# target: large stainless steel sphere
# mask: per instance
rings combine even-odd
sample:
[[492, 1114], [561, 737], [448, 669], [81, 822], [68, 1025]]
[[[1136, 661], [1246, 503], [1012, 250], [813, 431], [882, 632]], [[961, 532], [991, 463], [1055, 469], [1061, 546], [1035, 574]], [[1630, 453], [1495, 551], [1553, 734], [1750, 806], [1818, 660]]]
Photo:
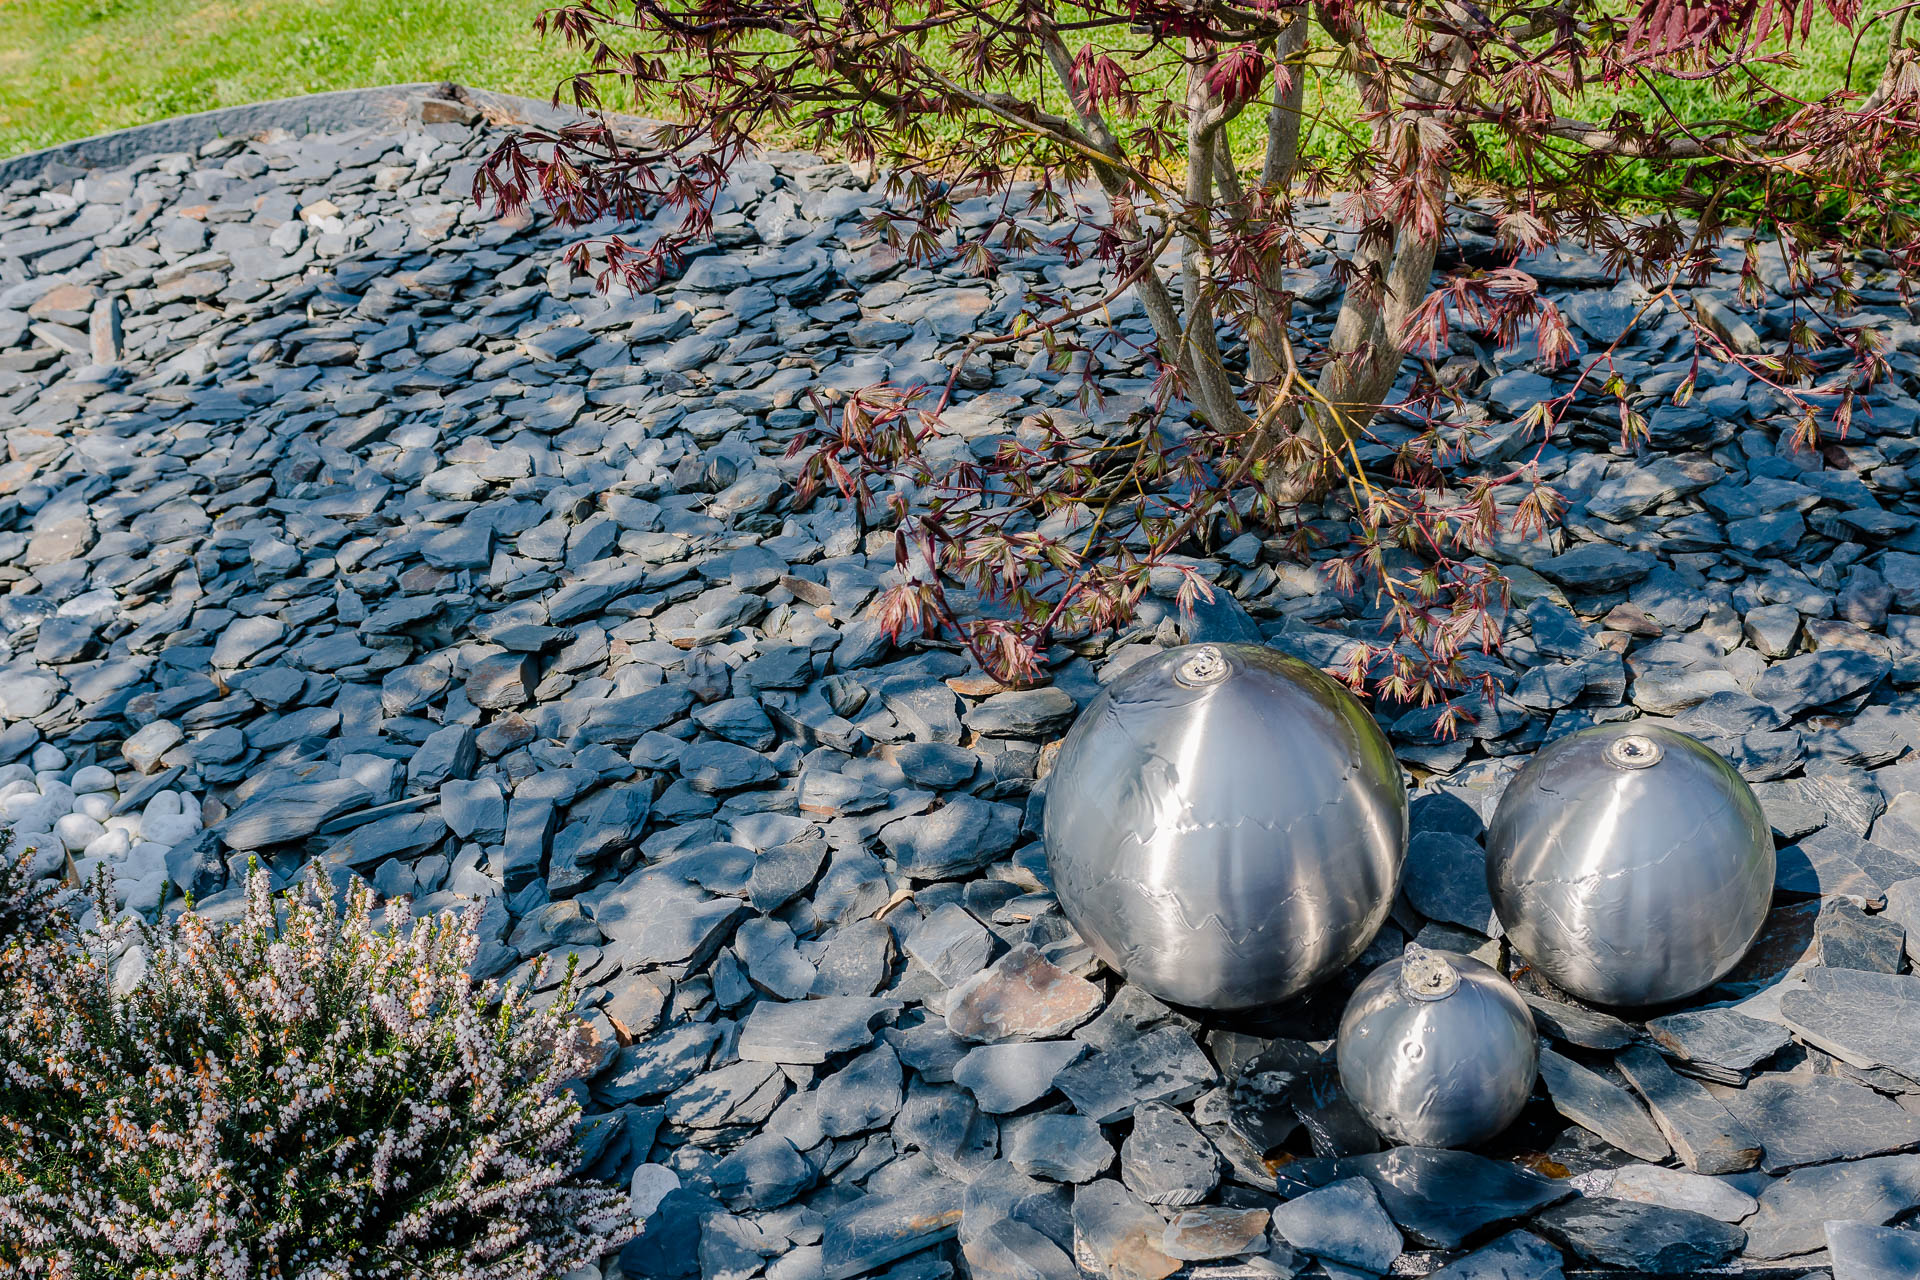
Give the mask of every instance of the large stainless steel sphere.
[[1536, 1034], [1530, 1009], [1508, 981], [1481, 961], [1409, 945], [1402, 957], [1376, 968], [1356, 989], [1341, 1020], [1336, 1047], [1340, 1083], [1351, 1101], [1382, 1136], [1415, 1146], [1448, 1147], [1474, 1144], [1493, 1137], [1514, 1121], [1530, 1097], [1537, 1070]]
[[1673, 1001], [1701, 991], [1734, 968], [1758, 936], [1770, 906], [1776, 859], [1769, 823], [1748, 785], [1728, 763], [1701, 742], [1669, 728], [1624, 722], [1580, 731], [1548, 745], [1509, 783], [1487, 834], [1487, 878], [1499, 920], [1518, 952], [1554, 983], [1589, 1002], [1633, 1007]]
[[1213, 1009], [1244, 1009], [1283, 1001], [1350, 964], [1370, 943], [1389, 912], [1404, 856], [1408, 801], [1388, 740], [1365, 709], [1338, 682], [1305, 663], [1257, 645], [1199, 645], [1166, 651], [1125, 671], [1087, 708], [1066, 738], [1047, 786], [1045, 841], [1054, 889], [1065, 913], [1097, 954], [1130, 981], [1168, 1002]]

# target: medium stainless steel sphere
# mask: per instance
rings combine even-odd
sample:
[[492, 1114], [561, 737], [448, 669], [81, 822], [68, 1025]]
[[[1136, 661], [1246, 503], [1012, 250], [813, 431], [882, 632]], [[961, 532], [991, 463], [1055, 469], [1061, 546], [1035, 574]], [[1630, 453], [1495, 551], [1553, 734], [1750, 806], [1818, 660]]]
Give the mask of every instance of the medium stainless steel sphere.
[[1366, 948], [1389, 913], [1404, 856], [1408, 805], [1400, 771], [1387, 739], [1365, 709], [1338, 682], [1300, 660], [1254, 645], [1198, 645], [1166, 651], [1125, 671], [1086, 709], [1066, 738], [1047, 786], [1045, 840], [1053, 887], [1065, 913], [1099, 957], [1129, 980], [1169, 1003], [1213, 1009], [1243, 1009], [1279, 1002], [1341, 970]]
[[1606, 1005], [1637, 1006], [1670, 1002], [1698, 992], [1733, 970], [1758, 936], [1769, 909], [1777, 862], [1769, 824], [1746, 781], [1718, 754], [1686, 734], [1658, 726], [1622, 722], [1576, 732], [1547, 746], [1508, 784], [1487, 834], [1487, 881], [1501, 923], [1516, 949], [1551, 981], [1580, 998]]
[[1336, 1052], [1341, 1085], [1358, 1110], [1384, 1137], [1415, 1146], [1448, 1147], [1476, 1144], [1500, 1133], [1519, 1115], [1532, 1091], [1537, 1069], [1536, 1033], [1530, 1009], [1508, 981], [1481, 961], [1409, 945], [1402, 956], [1379, 967], [1354, 991], [1340, 1024]]

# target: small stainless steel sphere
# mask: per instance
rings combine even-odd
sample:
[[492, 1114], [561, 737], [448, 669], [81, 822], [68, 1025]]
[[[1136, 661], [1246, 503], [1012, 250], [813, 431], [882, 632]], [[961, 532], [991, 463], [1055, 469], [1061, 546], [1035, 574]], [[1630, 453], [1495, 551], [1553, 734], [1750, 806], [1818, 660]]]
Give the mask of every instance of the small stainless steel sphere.
[[1402, 776], [1387, 740], [1366, 710], [1335, 680], [1305, 663], [1257, 645], [1201, 645], [1169, 650], [1126, 670], [1087, 708], [1066, 738], [1047, 786], [1045, 842], [1054, 889], [1065, 913], [1096, 953], [1130, 981], [1168, 1002], [1212, 1009], [1241, 1009], [1276, 1003], [1341, 970], [1366, 948], [1389, 913], [1404, 856], [1407, 804]]
[[1487, 834], [1488, 882], [1499, 920], [1517, 950], [1549, 979], [1574, 995], [1603, 1005], [1638, 1006], [1678, 1000], [1708, 987], [1737, 965], [1763, 928], [1773, 890], [1776, 858], [1769, 823], [1748, 785], [1726, 761], [1698, 740], [1664, 727], [1625, 722], [1583, 730], [1548, 745], [1509, 783]]
[[1362, 1114], [1385, 1137], [1415, 1146], [1448, 1147], [1475, 1144], [1497, 1135], [1516, 1119], [1532, 1091], [1537, 1069], [1536, 1033], [1530, 1009], [1507, 980], [1481, 961], [1409, 945], [1402, 956], [1379, 967], [1355, 990], [1342, 1018], [1337, 1041], [1338, 1070], [1343, 1089]]

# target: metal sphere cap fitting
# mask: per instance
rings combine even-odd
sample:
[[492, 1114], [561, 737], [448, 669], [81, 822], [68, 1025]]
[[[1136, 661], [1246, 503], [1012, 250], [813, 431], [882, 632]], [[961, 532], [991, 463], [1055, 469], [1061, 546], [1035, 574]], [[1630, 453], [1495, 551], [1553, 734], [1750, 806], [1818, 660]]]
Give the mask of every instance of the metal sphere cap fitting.
[[1169, 1003], [1213, 1009], [1239, 1009], [1277, 1003], [1340, 971], [1366, 948], [1389, 913], [1404, 856], [1407, 804], [1401, 773], [1386, 738], [1367, 711], [1338, 682], [1305, 663], [1258, 645], [1199, 645], [1166, 651], [1128, 669], [1094, 700], [1067, 735], [1047, 785], [1045, 840], [1052, 883], [1064, 912], [1099, 957], [1129, 980]]
[[1661, 726], [1625, 722], [1578, 731], [1545, 747], [1508, 785], [1488, 830], [1487, 876], [1497, 914], [1512, 944], [1541, 973], [1569, 993], [1605, 1005], [1642, 1006], [1682, 999], [1711, 985], [1735, 967], [1757, 938], [1767, 916], [1774, 884], [1776, 857], [1769, 823], [1748, 785], [1724, 759], [1696, 739]]
[[1480, 1143], [1500, 1133], [1518, 1116], [1531, 1094], [1537, 1070], [1536, 1034], [1530, 1009], [1510, 984], [1482, 961], [1408, 945], [1402, 957], [1380, 966], [1359, 985], [1346, 1008], [1338, 1031], [1337, 1062], [1342, 1088], [1363, 1116], [1386, 1138], [1416, 1146], [1450, 1147]]

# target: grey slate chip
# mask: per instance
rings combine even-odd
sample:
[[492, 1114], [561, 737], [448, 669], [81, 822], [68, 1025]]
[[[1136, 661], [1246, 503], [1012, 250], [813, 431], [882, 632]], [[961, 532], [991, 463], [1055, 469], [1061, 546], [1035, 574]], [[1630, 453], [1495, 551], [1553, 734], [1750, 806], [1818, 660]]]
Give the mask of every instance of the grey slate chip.
[[1122, 1179], [1128, 1189], [1150, 1205], [1181, 1207], [1200, 1203], [1214, 1188], [1220, 1177], [1220, 1161], [1212, 1145], [1181, 1112], [1164, 1103], [1153, 1102], [1135, 1108], [1132, 1131], [1121, 1147]]
[[1656, 1051], [1643, 1046], [1627, 1050], [1616, 1059], [1617, 1066], [1646, 1103], [1654, 1121], [1682, 1163], [1695, 1172], [1707, 1174], [1736, 1173], [1753, 1167], [1761, 1160], [1761, 1142], [1699, 1083], [1674, 1073]]
[[1672, 1151], [1639, 1102], [1625, 1089], [1544, 1047], [1539, 1054], [1539, 1074], [1558, 1112], [1617, 1147], [1646, 1161], [1665, 1160]]
[[1056, 1085], [1080, 1113], [1104, 1124], [1130, 1116], [1140, 1103], [1155, 1101], [1177, 1104], [1190, 1100], [1216, 1081], [1215, 1070], [1188, 1033], [1179, 1027], [1162, 1027], [1090, 1057], [1066, 1069], [1056, 1079]]
[[1870, 1088], [1829, 1076], [1757, 1075], [1742, 1088], [1723, 1093], [1724, 1106], [1764, 1144], [1762, 1167], [1771, 1174], [1797, 1167], [1882, 1154], [1920, 1146], [1920, 1118]]
[[952, 1079], [973, 1093], [982, 1111], [1001, 1114], [1017, 1111], [1049, 1093], [1061, 1071], [1080, 1058], [1087, 1047], [1073, 1039], [985, 1045], [974, 1047], [952, 1070]]
[[1580, 1197], [1548, 1210], [1535, 1220], [1538, 1230], [1592, 1263], [1662, 1275], [1690, 1274], [1720, 1265], [1740, 1253], [1747, 1243], [1747, 1234], [1741, 1228], [1701, 1214], [1603, 1197]]
[[1292, 1246], [1321, 1259], [1374, 1274], [1384, 1274], [1404, 1249], [1400, 1232], [1386, 1214], [1371, 1184], [1363, 1178], [1349, 1177], [1284, 1203], [1272, 1211], [1272, 1228], [1275, 1234]]
[[875, 1037], [877, 1024], [902, 1007], [898, 1001], [866, 997], [832, 997], [786, 1003], [762, 1000], [745, 1018], [737, 1048], [741, 1057], [752, 1060], [795, 1064], [824, 1063], [832, 1056], [869, 1045]]

